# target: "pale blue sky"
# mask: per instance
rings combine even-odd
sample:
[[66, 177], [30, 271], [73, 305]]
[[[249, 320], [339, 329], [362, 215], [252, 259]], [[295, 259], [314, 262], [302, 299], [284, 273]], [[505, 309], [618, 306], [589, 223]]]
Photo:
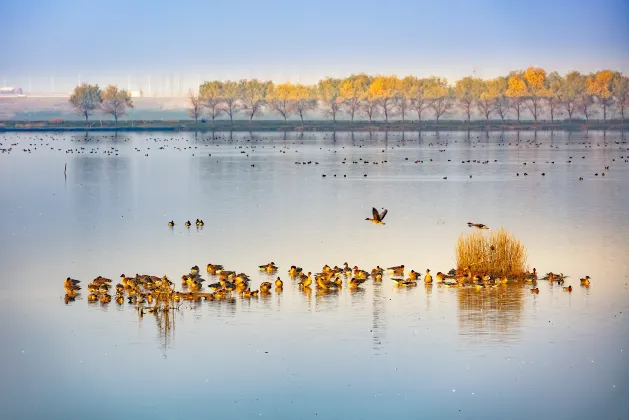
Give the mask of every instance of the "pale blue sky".
[[25, 86], [30, 75], [32, 84], [49, 84], [52, 75], [59, 90], [74, 85], [80, 74], [82, 81], [127, 83], [145, 90], [149, 73], [155, 90], [168, 77], [168, 84], [173, 86], [177, 74], [181, 90], [195, 83], [197, 77], [227, 79], [253, 78], [312, 82], [325, 75], [344, 76], [355, 72], [440, 75], [453, 79], [473, 72], [482, 77], [491, 77], [533, 64], [562, 72], [577, 69], [586, 72], [608, 67], [629, 73], [629, 0], [560, 0], [494, 1], [490, 0], [374, 1], [323, 0], [307, 2], [273, 0], [267, 1], [232, 1], [192, 0], [139, 2], [126, 0], [91, 1], [83, 0], [0, 0], [2, 52], [0, 74], [9, 84]]

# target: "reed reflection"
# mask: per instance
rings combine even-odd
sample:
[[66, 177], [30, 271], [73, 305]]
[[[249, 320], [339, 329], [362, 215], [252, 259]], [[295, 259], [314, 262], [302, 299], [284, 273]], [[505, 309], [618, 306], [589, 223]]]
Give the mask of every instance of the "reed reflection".
[[457, 305], [459, 325], [459, 334], [475, 342], [482, 343], [488, 341], [516, 340], [519, 332], [519, 328], [523, 307], [523, 300], [526, 290], [519, 284], [508, 284], [499, 286], [479, 289], [474, 287], [457, 288]]

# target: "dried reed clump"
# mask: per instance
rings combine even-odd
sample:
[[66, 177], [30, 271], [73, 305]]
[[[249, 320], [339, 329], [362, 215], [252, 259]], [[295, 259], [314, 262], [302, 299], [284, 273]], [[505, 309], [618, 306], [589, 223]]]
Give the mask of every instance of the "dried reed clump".
[[464, 270], [469, 266], [474, 274], [497, 276], [506, 276], [510, 278], [517, 278], [523, 276], [527, 271], [527, 255], [526, 250], [519, 240], [503, 228], [493, 231], [488, 235], [483, 235], [483, 231], [478, 231], [465, 235], [460, 235], [456, 248], [457, 269]]

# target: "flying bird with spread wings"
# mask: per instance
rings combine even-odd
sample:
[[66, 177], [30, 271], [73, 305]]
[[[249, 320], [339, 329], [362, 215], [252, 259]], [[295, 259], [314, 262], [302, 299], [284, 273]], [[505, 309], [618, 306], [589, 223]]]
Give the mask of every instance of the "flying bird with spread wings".
[[374, 207], [372, 210], [373, 217], [371, 218], [367, 218], [364, 220], [370, 221], [375, 224], [379, 224], [384, 225], [383, 219], [384, 219], [388, 211], [387, 209], [383, 209], [383, 210], [380, 214], [377, 209]]

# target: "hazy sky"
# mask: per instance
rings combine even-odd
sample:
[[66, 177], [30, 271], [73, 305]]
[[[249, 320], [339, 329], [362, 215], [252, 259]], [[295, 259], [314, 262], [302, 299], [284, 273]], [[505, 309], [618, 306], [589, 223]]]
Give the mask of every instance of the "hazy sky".
[[592, 71], [606, 67], [629, 73], [629, 0], [529, 0], [525, 1], [491, 0], [374, 1], [370, 0], [265, 1], [159, 0], [144, 2], [125, 0], [92, 1], [86, 0], [0, 0], [2, 55], [0, 59], [0, 77], [24, 85], [29, 75], [35, 80], [75, 81], [80, 73], [83, 81], [123, 83], [129, 77], [136, 83], [144, 83], [150, 73], [156, 84], [159, 77], [179, 74], [183, 84], [196, 82], [197, 77], [227, 79], [252, 78], [312, 82], [325, 75], [343, 76], [356, 72], [428, 75], [437, 74], [453, 79], [474, 72], [481, 77], [489, 77], [534, 64], [562, 72], [573, 69]]

